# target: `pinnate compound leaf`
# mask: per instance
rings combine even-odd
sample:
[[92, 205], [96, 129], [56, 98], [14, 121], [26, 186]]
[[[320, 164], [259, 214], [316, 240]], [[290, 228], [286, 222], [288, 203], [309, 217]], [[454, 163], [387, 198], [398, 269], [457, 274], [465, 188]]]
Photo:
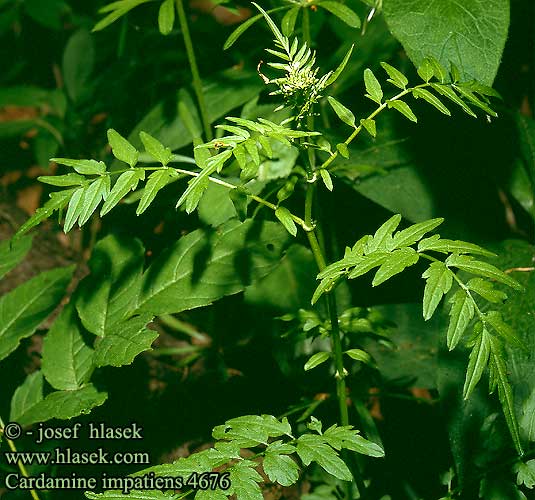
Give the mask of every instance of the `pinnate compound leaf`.
[[417, 263], [419, 259], [418, 253], [412, 247], [406, 247], [394, 251], [384, 260], [374, 277], [372, 282], [372, 286], [378, 286], [395, 275], [400, 273], [408, 267]]
[[50, 160], [59, 164], [74, 168], [77, 173], [84, 175], [98, 175], [106, 173], [106, 166], [104, 162], [91, 159], [83, 160], [79, 160], [63, 158], [53, 158]]
[[383, 92], [381, 86], [379, 82], [373, 73], [371, 69], [367, 68], [364, 72], [364, 80], [367, 93], [366, 96], [367, 97], [378, 104], [381, 104], [383, 96]]
[[231, 419], [225, 422], [225, 424], [218, 426], [213, 429], [212, 435], [214, 439], [223, 440], [230, 440], [238, 443], [240, 447], [252, 447], [261, 444], [267, 444], [269, 438], [274, 438], [286, 435], [291, 435], [291, 428], [286, 418], [281, 421], [270, 415], [248, 415]]
[[450, 318], [447, 333], [447, 346], [450, 351], [456, 347], [474, 315], [475, 309], [473, 299], [463, 290], [457, 290], [451, 299], [451, 308], [449, 314]]
[[278, 207], [275, 212], [275, 215], [284, 227], [294, 238], [297, 234], [297, 227], [295, 223], [292, 218], [291, 214], [287, 208], [283, 207]]
[[[229, 49], [239, 38], [243, 33], [264, 16], [262, 14], [258, 14], [251, 17], [244, 22], [239, 25], [230, 35], [225, 42], [223, 48], [225, 50]], [[285, 10], [289, 7], [284, 6], [282, 7], [278, 7], [270, 10], [267, 12], [271, 13], [282, 10]]]
[[305, 371], [308, 371], [318, 366], [326, 361], [331, 357], [331, 353], [327, 352], [318, 352], [311, 356], [309, 360], [305, 363], [304, 368]]
[[178, 178], [178, 173], [173, 169], [165, 168], [154, 172], [150, 175], [144, 188], [142, 197], [136, 210], [136, 214], [139, 215], [143, 213], [150, 205], [154, 200], [159, 191], [172, 181]]
[[329, 95], [327, 98], [329, 103], [333, 109], [340, 120], [351, 127], [355, 127], [355, 117], [353, 113], [346, 107], [333, 97]]
[[319, 6], [327, 10], [340, 19], [349, 26], [353, 28], [358, 28], [362, 25], [360, 19], [356, 13], [347, 6], [337, 1], [329, 0], [325, 0], [318, 3]]
[[5, 240], [0, 243], [0, 279], [17, 266], [19, 262], [21, 262], [29, 251], [32, 245], [32, 236], [25, 236], [23, 237], [11, 240]]
[[47, 380], [56, 390], [76, 390], [88, 381], [93, 370], [93, 350], [85, 343], [79, 328], [77, 315], [73, 304], [69, 303], [64, 308], [44, 338], [41, 365], [42, 371]]
[[479, 381], [488, 363], [491, 349], [491, 336], [484, 327], [480, 327], [481, 330], [478, 334], [476, 338], [470, 354], [469, 359], [463, 392], [464, 399], [468, 399]]
[[456, 104], [467, 114], [475, 118], [477, 116], [463, 100], [456, 94], [454, 90], [447, 85], [443, 85], [439, 84], [431, 83], [431, 87], [439, 93], [447, 98]]
[[417, 99], [422, 98], [423, 99], [432, 105], [439, 111], [447, 116], [451, 116], [451, 112], [448, 109], [437, 97], [427, 90], [422, 88], [416, 88], [412, 90], [413, 97]]
[[333, 425], [324, 432], [323, 437], [330, 446], [337, 450], [346, 449], [373, 457], [384, 457], [385, 454], [383, 448], [361, 436], [358, 431], [353, 429], [352, 426], [341, 426]]
[[158, 22], [159, 30], [161, 34], [166, 35], [171, 33], [174, 25], [175, 17], [175, 13], [174, 0], [164, 0], [159, 9]]
[[403, 90], [405, 89], [408, 83], [408, 80], [406, 76], [398, 70], [389, 64], [385, 62], [381, 62], [380, 64], [387, 73], [389, 77], [387, 81], [391, 83], [397, 87]]
[[33, 334], [37, 327], [45, 320], [58, 304], [64, 295], [71, 278], [74, 266], [44, 272], [26, 282], [0, 298], [0, 361], [16, 349], [21, 340]]
[[[166, 166], [172, 159], [173, 155], [170, 149], [166, 147], [158, 140], [149, 134], [141, 130], [139, 136], [146, 150], [150, 155], [164, 166]], [[171, 4], [173, 1], [171, 0]]]
[[51, 216], [53, 212], [64, 208], [68, 203], [75, 190], [76, 189], [70, 189], [51, 193], [50, 198], [44, 205], [36, 210], [35, 214], [20, 227], [15, 235], [14, 239], [15, 239]]
[[443, 262], [432, 262], [428, 269], [423, 273], [422, 277], [427, 279], [424, 291], [423, 304], [423, 316], [426, 321], [432, 317], [443, 296], [450, 290], [453, 282], [453, 273], [446, 266]]
[[375, 251], [358, 259], [354, 267], [351, 271], [348, 276], [349, 279], [353, 279], [363, 275], [370, 271], [370, 270], [383, 264], [384, 261], [389, 257], [390, 253], [379, 251]]
[[401, 231], [398, 231], [393, 237], [392, 244], [392, 248], [400, 248], [414, 244], [421, 239], [423, 235], [439, 226], [445, 220], [442, 218], [437, 218], [415, 224]]
[[103, 216], [113, 209], [126, 194], [130, 191], [135, 191], [139, 181], [144, 178], [144, 170], [140, 169], [130, 169], [120, 175], [108, 196], [101, 209], [100, 215]]
[[97, 336], [103, 337], [107, 334], [111, 327], [125, 319], [135, 303], [141, 290], [141, 279], [144, 261], [144, 248], [140, 241], [112, 234], [102, 239], [94, 246], [89, 265], [91, 275], [85, 278], [77, 296], [76, 305], [80, 318], [85, 328]]
[[516, 335], [512, 328], [506, 323], [504, 321], [500, 313], [496, 311], [489, 311], [484, 314], [484, 320], [486, 324], [491, 326], [493, 329], [506, 343], [511, 344], [520, 349], [525, 349], [525, 346]]
[[81, 187], [75, 190], [69, 202], [64, 224], [64, 232], [66, 233], [70, 231], [78, 219], [83, 209], [83, 200], [85, 191], [85, 187]]
[[110, 192], [110, 176], [103, 176], [94, 181], [84, 190], [83, 197], [81, 202], [82, 208], [79, 215], [78, 222], [79, 226], [81, 226], [87, 222], [102, 200], [105, 200]]
[[470, 290], [475, 292], [483, 298], [488, 301], [494, 303], [501, 303], [507, 299], [507, 295], [500, 290], [495, 289], [493, 283], [487, 280], [480, 278], [471, 278], [466, 285]]
[[456, 267], [464, 271], [480, 276], [493, 279], [509, 286], [516, 290], [522, 290], [523, 288], [518, 282], [500, 270], [488, 263], [476, 260], [473, 256], [453, 254], [448, 257], [445, 264], [449, 267]]
[[346, 465], [333, 448], [326, 444], [325, 440], [322, 436], [310, 434], [306, 434], [299, 437], [297, 441], [297, 452], [306, 467], [313, 461], [317, 463], [327, 472], [332, 475], [341, 480], [352, 481], [352, 474]]
[[135, 147], [126, 139], [113, 129], [109, 129], [107, 133], [109, 143], [112, 149], [112, 153], [117, 159], [126, 163], [133, 168], [137, 164], [139, 153]]
[[433, 56], [445, 66], [449, 66], [451, 61], [462, 69], [462, 80], [476, 79], [486, 85], [490, 85], [496, 74], [506, 40], [509, 23], [509, 2], [505, 0], [465, 0], [461, 3], [447, 0], [431, 2], [424, 0], [416, 0], [409, 2], [402, 0], [389, 0], [384, 2], [384, 16], [393, 34], [402, 44], [412, 62], [418, 67], [427, 56]]
[[411, 121], [417, 123], [417, 118], [407, 103], [403, 101], [397, 100], [389, 100], [387, 103], [388, 107], [396, 110], [402, 114]]
[[441, 239], [439, 235], [434, 235], [430, 237], [422, 240], [418, 243], [418, 251], [421, 252], [429, 250], [447, 254], [448, 253], [465, 254], [469, 253], [479, 255], [491, 257], [497, 255], [477, 245], [457, 240]]
[[103, 338], [97, 341], [95, 349], [94, 362], [96, 366], [120, 366], [131, 364], [136, 356], [140, 353], [150, 349], [153, 342], [158, 336], [157, 332], [146, 327], [149, 322], [153, 319], [153, 315], [143, 314], [115, 324], [109, 330]]
[[[165, 253], [155, 260], [144, 274], [142, 290], [138, 304], [139, 311], [151, 312], [156, 315], [175, 313], [207, 305], [222, 297], [240, 292], [248, 285], [264, 276], [278, 264], [283, 250], [288, 242], [286, 231], [274, 222], [257, 223], [249, 219], [243, 223], [233, 220], [228, 221], [215, 232], [199, 229], [182, 237]], [[251, 232], [256, 235], [254, 239], [249, 236]]]
[[274, 483], [277, 483], [283, 486], [290, 486], [296, 483], [299, 477], [299, 469], [295, 461], [290, 456], [268, 452], [264, 455], [263, 468], [270, 481]]

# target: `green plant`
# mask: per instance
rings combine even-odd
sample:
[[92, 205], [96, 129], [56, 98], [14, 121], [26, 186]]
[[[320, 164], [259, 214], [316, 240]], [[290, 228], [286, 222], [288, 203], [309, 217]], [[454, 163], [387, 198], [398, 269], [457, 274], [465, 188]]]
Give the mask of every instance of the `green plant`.
[[[365, 403], [381, 371], [375, 358], [381, 345], [389, 345], [390, 317], [378, 308], [354, 307], [366, 301], [349, 297], [351, 281], [375, 270], [372, 287], [379, 286], [416, 266], [424, 279], [423, 320], [431, 320], [445, 297], [449, 319], [439, 329], [449, 352], [462, 345], [470, 349], [461, 393], [467, 408], [483, 397], [474, 390], [488, 369], [489, 393], [496, 392], [516, 454], [512, 460], [520, 484], [532, 489], [532, 461], [521, 461], [532, 435], [533, 395], [523, 394], [522, 413], [514, 403], [519, 371], [508, 375], [507, 352], [530, 367], [531, 360], [525, 336], [512, 321], [505, 290], [532, 291], [531, 283], [519, 283], [509, 272], [521, 266], [492, 265], [485, 260], [497, 255], [476, 244], [432, 234], [445, 219], [424, 217], [398, 231], [403, 216], [395, 213], [370, 234], [362, 235], [370, 225], [362, 216], [351, 218], [351, 228], [342, 228], [353, 238], [340, 257], [341, 238], [331, 231], [327, 205], [334, 201], [354, 157], [360, 154], [353, 142], [379, 140], [383, 124], [377, 119], [390, 109], [412, 122], [418, 122], [419, 100], [450, 117], [450, 104], [471, 117], [497, 118], [500, 94], [489, 86], [494, 78], [465, 47], [455, 62], [446, 39], [441, 55], [430, 45], [414, 43], [420, 5], [413, 6], [403, 26], [398, 23], [407, 8], [393, 0], [384, 4], [386, 18], [416, 65], [420, 83], [410, 85], [408, 75], [387, 62], [379, 62], [391, 87], [385, 89], [370, 67], [362, 71], [365, 96], [374, 106], [357, 118], [336, 93], [355, 64], [355, 45], [343, 48], [332, 70], [324, 72], [317, 62], [310, 15], [319, 7], [354, 29], [360, 27], [360, 17], [347, 5], [331, 1], [291, 3], [268, 11], [254, 3], [260, 14], [250, 17], [231, 34], [224, 47], [229, 48], [257, 21], [265, 20], [274, 38], [274, 47], [266, 50], [277, 61], [258, 66], [258, 73], [277, 105], [249, 102], [240, 116], [231, 116], [211, 128], [217, 119], [209, 107], [182, 0], [160, 3], [158, 19], [160, 33], [170, 35], [177, 13], [197, 103], [183, 92], [176, 106], [182, 129], [191, 141], [169, 145], [161, 135], [142, 130], [127, 139], [111, 127], [106, 134], [114, 159], [111, 165], [100, 159], [51, 158], [65, 173], [38, 177], [42, 183], [60, 188], [18, 230], [17, 234], [0, 248], [3, 273], [13, 268], [28, 251], [32, 239], [24, 234], [58, 212], [66, 233], [91, 221], [108, 214], [122, 202], [137, 203], [136, 216], [144, 215], [172, 188], [177, 207], [189, 215], [197, 211], [202, 225], [191, 229], [145, 267], [143, 242], [111, 232], [92, 247], [89, 275], [82, 280], [44, 338], [41, 369], [29, 375], [12, 396], [10, 420], [25, 426], [53, 419], [70, 419], [103, 405], [108, 395], [95, 382], [99, 369], [129, 365], [159, 337], [149, 325], [156, 319], [193, 337], [200, 334], [171, 315], [200, 308], [244, 291], [254, 294], [280, 270], [282, 261], [299, 252], [316, 265], [316, 290], [305, 298], [313, 309], [297, 306], [279, 319], [291, 326], [284, 336], [293, 347], [290, 360], [298, 359], [300, 346], [308, 352], [303, 367], [306, 372], [321, 366], [333, 385], [338, 415], [328, 428], [313, 415], [326, 398], [303, 402], [278, 419], [271, 415], [238, 416], [213, 429], [214, 446], [169, 464], [157, 465], [132, 474], [124, 491], [86, 492], [86, 498], [170, 498], [223, 499], [235, 494], [237, 500], [262, 498], [261, 483], [268, 481], [287, 488], [303, 480], [299, 473], [313, 462], [319, 467], [319, 487], [302, 498], [374, 498], [379, 489], [368, 481], [368, 466], [352, 452], [377, 458], [385, 455], [377, 428]], [[0, 358], [5, 358], [48, 317], [63, 296], [73, 272], [72, 267], [44, 272], [0, 298]], [[160, 488], [144, 494], [143, 475], [189, 478], [216, 471], [229, 482], [214, 489], [188, 483]], [[93, 29], [102, 30], [147, 0], [119, 0], [100, 9], [106, 16]], [[457, 498], [465, 485], [463, 459], [456, 458], [459, 487], [452, 488], [453, 472], [442, 482], [448, 487], [448, 498]], [[193, 342], [185, 349], [187, 366], [205, 354]], [[479, 494], [497, 495], [491, 474], [483, 476]], [[489, 429], [502, 419], [495, 413], [481, 412]], [[172, 152], [193, 143], [193, 157]], [[280, 28], [271, 16], [285, 9]], [[337, 119], [345, 135], [329, 131]], [[508, 481], [507, 485], [520, 499], [523, 492]], [[372, 2], [369, 23], [381, 3]], [[493, 26], [500, 41], [503, 21]], [[275, 278], [275, 289], [283, 289], [284, 280]], [[354, 428], [357, 421], [362, 425], [366, 439]], [[293, 426], [287, 418], [302, 413]], [[45, 378], [54, 391], [43, 390]], [[295, 24], [301, 13], [300, 35]], [[176, 168], [175, 163], [184, 163], [191, 168]], [[357, 162], [354, 171], [367, 166]], [[257, 471], [261, 463], [265, 478]], [[360, 287], [361, 296], [370, 290]]]

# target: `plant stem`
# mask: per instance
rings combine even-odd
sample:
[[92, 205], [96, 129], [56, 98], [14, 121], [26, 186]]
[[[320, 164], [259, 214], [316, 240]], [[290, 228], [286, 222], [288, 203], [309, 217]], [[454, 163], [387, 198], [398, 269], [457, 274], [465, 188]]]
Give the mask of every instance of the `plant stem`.
[[206, 139], [208, 141], [212, 140], [213, 137], [209, 118], [205, 100], [202, 88], [202, 81], [201, 81], [191, 37], [186, 14], [184, 8], [183, 0], [176, 0], [176, 5], [181, 29], [189, 63], [193, 81], [193, 85], [197, 99], [202, 122]]
[[[29, 475], [23, 463], [19, 460], [17, 463], [19, 469], [24, 477], [28, 478]], [[14, 442], [7, 438], [4, 434], [4, 438], [12, 452], [16, 453], [17, 449]], [[34, 489], [29, 490], [30, 494], [34, 500], [40, 500], [40, 499], [37, 493]], [[0, 433], [3, 434], [5, 425], [3, 420], [0, 415]]]

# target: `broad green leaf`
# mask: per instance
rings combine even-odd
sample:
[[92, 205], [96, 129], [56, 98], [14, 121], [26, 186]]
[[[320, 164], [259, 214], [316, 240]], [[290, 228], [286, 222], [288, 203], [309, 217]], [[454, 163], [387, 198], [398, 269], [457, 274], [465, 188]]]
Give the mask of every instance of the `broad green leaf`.
[[388, 100], [387, 103], [388, 107], [396, 110], [402, 114], [411, 121], [417, 123], [417, 118], [407, 103], [403, 101], [397, 100]]
[[402, 218], [400, 214], [396, 214], [389, 219], [379, 227], [372, 238], [366, 243], [366, 253], [370, 253], [379, 250], [390, 250], [392, 239], [392, 233], [398, 226]]
[[421, 240], [418, 245], [418, 251], [421, 252], [431, 250], [443, 253], [449, 253], [464, 254], [468, 253], [491, 257], [497, 255], [477, 245], [457, 240], [441, 239], [439, 235], [435, 235], [428, 238]]
[[54, 211], [63, 209], [68, 203], [75, 190], [76, 189], [70, 189], [51, 193], [50, 198], [42, 207], [36, 210], [35, 214], [26, 221], [18, 230], [14, 238], [15, 239], [51, 216]]
[[361, 124], [372, 137], [375, 138], [377, 134], [376, 129], [376, 124], [375, 120], [371, 119], [361, 119], [360, 122]]
[[371, 69], [367, 68], [364, 72], [364, 80], [367, 93], [366, 96], [367, 97], [378, 104], [381, 104], [383, 96], [383, 92], [381, 86], [379, 82], [373, 73]]
[[141, 131], [139, 136], [144, 146], [146, 151], [154, 158], [165, 166], [171, 161], [173, 155], [170, 149], [166, 147], [159, 141], [148, 133]]
[[275, 210], [275, 215], [279, 220], [287, 231], [294, 237], [297, 235], [297, 227], [295, 223], [292, 218], [291, 214], [287, 208], [280, 206]]
[[342, 3], [337, 1], [328, 0], [324, 0], [317, 4], [323, 8], [327, 10], [340, 19], [349, 26], [353, 28], [359, 28], [361, 25], [360, 19], [357, 14], [346, 5]]
[[412, 247], [406, 247], [394, 251], [384, 260], [375, 275], [372, 282], [372, 286], [377, 286], [388, 280], [393, 276], [402, 272], [408, 267], [417, 263], [419, 258], [418, 254]]
[[334, 424], [323, 433], [323, 437], [328, 444], [337, 450], [346, 449], [362, 454], [374, 457], [384, 457], [385, 454], [383, 449], [379, 446], [361, 436], [357, 430], [352, 429], [352, 426], [345, 426], [341, 427]]
[[490, 281], [479, 278], [473, 278], [466, 283], [466, 285], [470, 290], [475, 292], [486, 300], [493, 303], [501, 303], [507, 299], [507, 295], [500, 290], [495, 289], [493, 285]]
[[383, 264], [384, 261], [388, 258], [390, 254], [386, 252], [379, 251], [375, 251], [358, 259], [356, 264], [351, 271], [348, 276], [349, 279], [353, 279], [363, 275], [370, 271], [370, 270]]
[[72, 303], [68, 303], [64, 308], [46, 335], [43, 344], [41, 368], [46, 380], [57, 390], [76, 390], [88, 381], [93, 370], [93, 350], [85, 344], [78, 323], [76, 311]]
[[463, 80], [475, 79], [487, 85], [491, 85], [498, 69], [506, 39], [509, 23], [509, 0], [465, 0], [461, 3], [450, 0], [441, 0], [433, 2], [418, 0], [407, 2], [403, 0], [385, 0], [383, 7], [384, 16], [393, 34], [402, 44], [413, 63], [418, 67], [426, 56], [433, 56], [444, 66], [449, 67], [451, 61], [460, 68]]
[[437, 97], [427, 90], [422, 88], [417, 88], [412, 90], [413, 97], [417, 98], [421, 98], [423, 99], [432, 105], [438, 110], [442, 113], [451, 117], [451, 113], [448, 109]]
[[305, 371], [308, 371], [318, 366], [326, 361], [331, 357], [331, 353], [329, 352], [318, 352], [311, 356], [309, 360], [305, 363], [304, 368]]
[[55, 308], [63, 297], [73, 274], [74, 266], [65, 268], [55, 269], [43, 272], [0, 298], [0, 361], [16, 349], [21, 340], [33, 334], [37, 328], [49, 315]]
[[284, 15], [281, 23], [281, 27], [283, 35], [287, 37], [291, 36], [294, 30], [297, 18], [301, 8], [300, 6], [296, 6], [289, 9]]
[[15, 391], [11, 400], [10, 421], [18, 421], [18, 419], [36, 405], [43, 400], [43, 384], [44, 380], [43, 373], [39, 370], [28, 375], [24, 381]]
[[457, 290], [451, 299], [451, 308], [449, 314], [450, 318], [447, 333], [447, 346], [450, 351], [456, 347], [474, 315], [475, 309], [473, 300], [470, 297], [464, 290]]
[[332, 179], [327, 169], [320, 169], [319, 172], [323, 182], [325, 186], [329, 191], [333, 191], [333, 184]]
[[144, 171], [140, 169], [130, 169], [120, 175], [110, 192], [100, 211], [100, 215], [103, 216], [113, 209], [126, 194], [130, 191], [135, 191], [139, 181], [144, 178]]
[[154, 172], [150, 175], [147, 181], [139, 204], [136, 210], [136, 214], [139, 215], [143, 213], [151, 204], [160, 190], [174, 180], [178, 178], [178, 174], [175, 169], [165, 168]]
[[128, 164], [133, 168], [137, 164], [139, 153], [133, 145], [121, 135], [113, 129], [109, 129], [107, 133], [109, 143], [112, 149], [113, 155], [119, 160]]
[[65, 87], [69, 96], [73, 101], [77, 101], [85, 96], [90, 83], [90, 77], [94, 69], [95, 57], [95, 48], [92, 35], [84, 27], [75, 32], [69, 39], [65, 47], [62, 66], [63, 72], [63, 76], [65, 83]]
[[63, 19], [71, 10], [67, 2], [63, 0], [50, 0], [45, 4], [39, 0], [26, 0], [24, 3], [24, 7], [27, 14], [35, 21], [48, 29], [59, 30], [63, 29]]
[[262, 463], [263, 468], [270, 481], [274, 483], [277, 483], [283, 486], [290, 486], [296, 483], [299, 478], [299, 469], [295, 461], [290, 456], [267, 452]]
[[105, 337], [112, 327], [126, 318], [129, 312], [133, 308], [141, 289], [141, 279], [144, 261], [144, 248], [140, 241], [112, 234], [99, 241], [94, 247], [89, 264], [91, 275], [85, 278], [77, 296], [76, 305], [80, 318], [85, 328], [94, 334], [101, 337]]
[[[156, 315], [174, 313], [207, 305], [224, 296], [237, 293], [256, 280], [264, 276], [278, 264], [283, 250], [288, 240], [286, 233], [277, 223], [271, 222], [255, 223], [249, 219], [243, 223], [233, 220], [227, 222], [215, 232], [199, 229], [181, 238], [165, 253], [155, 260], [144, 274], [142, 290], [138, 305], [140, 311], [150, 312]], [[249, 236], [252, 231], [256, 235], [254, 239]]]
[[401, 231], [399, 231], [393, 236], [391, 249], [400, 248], [414, 244], [421, 239], [423, 235], [439, 226], [445, 220], [442, 218], [437, 218], [415, 224]]
[[334, 450], [329, 445], [325, 444], [323, 437], [318, 435], [306, 434], [298, 438], [297, 443], [297, 452], [306, 467], [313, 461], [317, 463], [327, 472], [339, 479], [347, 481], [351, 481], [353, 477], [350, 471], [346, 465]]
[[381, 65], [388, 75], [390, 77], [387, 81], [391, 83], [397, 87], [403, 90], [405, 89], [408, 83], [408, 80], [405, 75], [395, 68], [389, 64], [385, 62], [380, 62]]
[[351, 127], [355, 127], [355, 117], [353, 113], [346, 107], [338, 101], [332, 96], [327, 97], [329, 103], [333, 109], [340, 120]]
[[45, 398], [31, 406], [27, 407], [25, 412], [16, 416], [16, 421], [23, 426], [27, 426], [39, 422], [44, 422], [51, 419], [67, 420], [82, 414], [88, 414], [95, 407], [100, 406], [107, 400], [107, 393], [98, 391], [91, 383], [82, 388], [70, 391], [58, 391], [48, 394]]
[[39, 176], [38, 179], [39, 181], [50, 185], [62, 187], [76, 186], [80, 186], [85, 181], [85, 177], [81, 175], [74, 173], [69, 173], [69, 174], [58, 176]]
[[151, 345], [158, 336], [156, 331], [148, 329], [146, 325], [153, 319], [152, 315], [143, 314], [115, 324], [109, 328], [104, 337], [98, 340], [95, 345], [94, 364], [99, 367], [104, 366], [120, 366], [131, 364], [136, 356], [142, 352], [151, 349]]
[[483, 326], [483, 328], [476, 337], [475, 343], [470, 353], [465, 382], [463, 390], [463, 395], [464, 399], [468, 399], [477, 384], [481, 378], [482, 374], [488, 363], [491, 349], [491, 336]]
[[175, 13], [174, 0], [165, 0], [160, 6], [158, 17], [158, 23], [159, 29], [161, 34], [166, 35], [171, 33], [173, 29], [175, 18]]
[[32, 236], [25, 236], [12, 240], [10, 239], [0, 242], [0, 279], [18, 265], [25, 257], [31, 248], [32, 244]]
[[453, 273], [446, 266], [443, 262], [432, 262], [427, 270], [421, 276], [426, 279], [426, 283], [424, 291], [423, 304], [423, 316], [425, 320], [430, 319], [433, 315], [442, 298], [451, 288], [453, 281]]
[[334, 83], [339, 77], [345, 68], [352, 54], [354, 47], [353, 43], [350, 48], [345, 55], [342, 61], [336, 69], [332, 73], [327, 79], [325, 83], [325, 87], [326, 87]]
[[101, 161], [97, 161], [92, 159], [84, 160], [79, 160], [63, 158], [51, 158], [50, 162], [51, 161], [63, 165], [74, 168], [79, 174], [86, 175], [95, 175], [104, 174], [106, 171], [106, 165]]
[[495, 267], [485, 262], [479, 261], [470, 256], [464, 255], [452, 254], [446, 261], [446, 265], [448, 266], [456, 267], [464, 271], [484, 277], [490, 278], [505, 284], [516, 290], [521, 290], [524, 288], [515, 280]]

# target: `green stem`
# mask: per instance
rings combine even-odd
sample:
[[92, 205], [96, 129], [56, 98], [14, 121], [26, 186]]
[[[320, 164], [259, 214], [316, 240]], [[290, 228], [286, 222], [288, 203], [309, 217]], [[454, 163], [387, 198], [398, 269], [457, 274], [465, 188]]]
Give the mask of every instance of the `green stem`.
[[197, 99], [206, 139], [208, 141], [212, 140], [213, 137], [208, 113], [202, 87], [202, 82], [200, 76], [190, 33], [186, 14], [184, 8], [183, 0], [176, 0], [176, 5], [181, 29], [189, 63], [193, 81], [193, 85]]
[[[17, 464], [19, 469], [24, 477], [28, 478], [29, 475], [23, 463], [19, 460]], [[17, 449], [13, 441], [4, 436], [4, 438], [12, 452], [17, 454]], [[40, 500], [38, 494], [34, 489], [29, 490], [30, 494], [34, 500]], [[4, 435], [4, 429], [5, 425], [3, 420], [0, 415], [0, 434]]]

